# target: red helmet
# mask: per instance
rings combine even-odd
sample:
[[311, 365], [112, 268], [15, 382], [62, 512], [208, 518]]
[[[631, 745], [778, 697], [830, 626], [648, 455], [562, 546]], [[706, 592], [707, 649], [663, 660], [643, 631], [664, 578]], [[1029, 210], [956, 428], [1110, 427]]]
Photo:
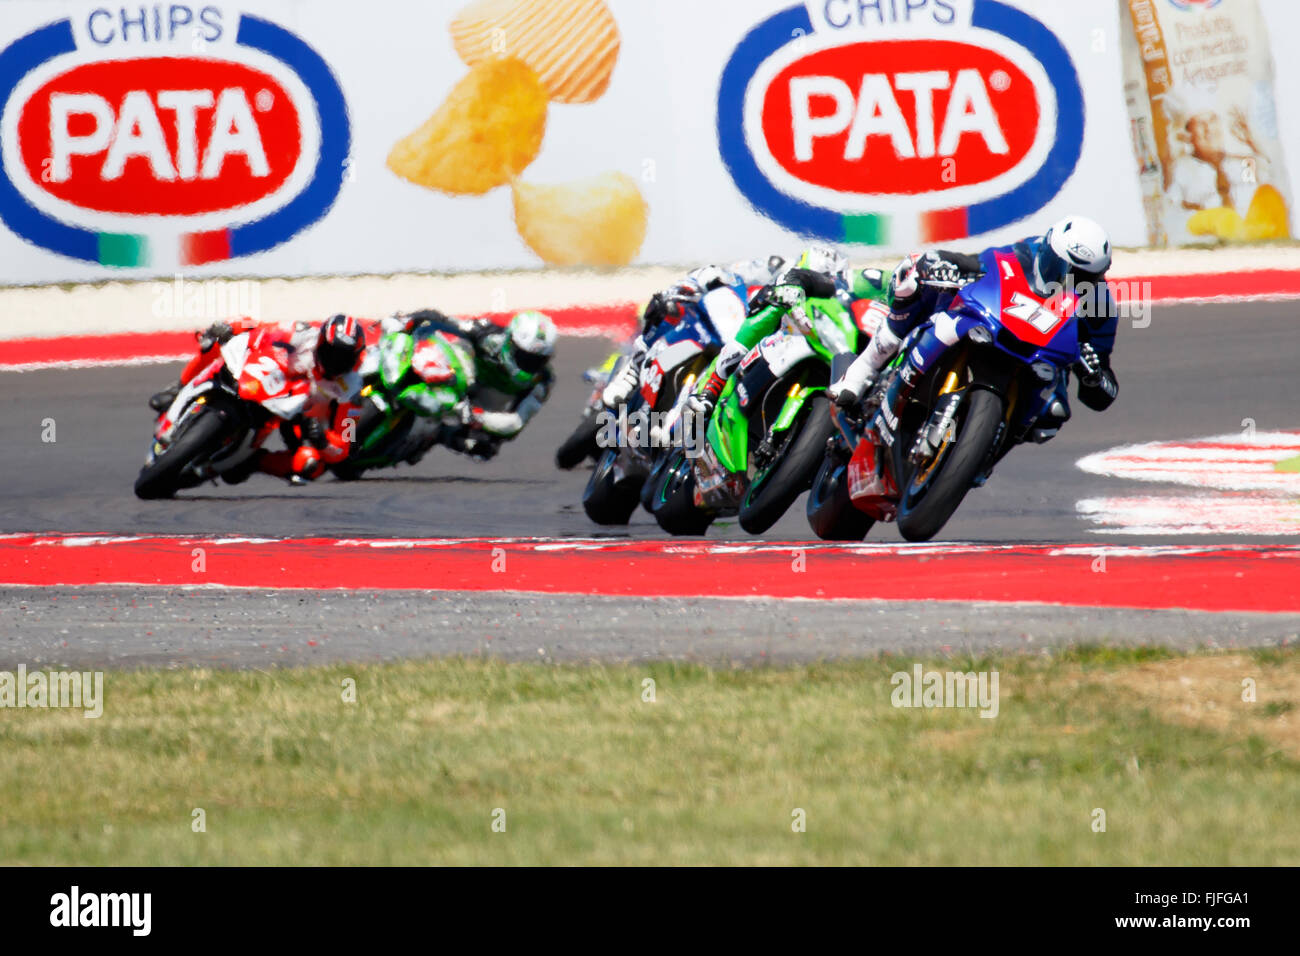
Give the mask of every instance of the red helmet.
[[353, 317], [340, 314], [330, 318], [322, 325], [315, 350], [316, 367], [322, 378], [334, 378], [355, 368], [365, 348], [365, 334], [359, 322]]

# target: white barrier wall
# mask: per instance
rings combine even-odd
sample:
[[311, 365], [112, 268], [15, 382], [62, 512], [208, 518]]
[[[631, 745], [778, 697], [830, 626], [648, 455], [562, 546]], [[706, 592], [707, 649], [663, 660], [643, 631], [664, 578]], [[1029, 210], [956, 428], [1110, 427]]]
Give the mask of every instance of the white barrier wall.
[[[261, 0], [255, 3], [9, 1], [0, 6], [0, 152], [0, 284], [173, 275], [310, 275], [696, 262], [796, 250], [812, 236], [841, 243], [859, 257], [937, 242], [964, 245], [1009, 241], [1074, 210], [1101, 218], [1119, 245], [1141, 245], [1147, 236], [1122, 85], [1120, 11], [1116, 3], [1033, 0], [520, 0], [479, 13], [456, 2]], [[1300, 4], [1260, 0], [1266, 16], [1300, 27]], [[1294, 109], [1279, 75], [1280, 136], [1295, 139]]]

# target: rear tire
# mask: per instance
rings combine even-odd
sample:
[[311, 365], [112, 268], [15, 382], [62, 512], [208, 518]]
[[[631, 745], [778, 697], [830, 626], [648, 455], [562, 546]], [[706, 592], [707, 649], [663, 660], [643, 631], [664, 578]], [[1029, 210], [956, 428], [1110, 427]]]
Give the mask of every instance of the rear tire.
[[695, 479], [692, 462], [681, 449], [674, 449], [666, 461], [652, 499], [651, 509], [662, 530], [676, 536], [705, 534], [714, 517], [711, 513], [696, 508], [694, 503]]
[[849, 494], [847, 472], [847, 462], [834, 455], [826, 455], [809, 492], [806, 511], [810, 527], [820, 539], [832, 541], [860, 541], [864, 539], [875, 520], [853, 504]]
[[927, 541], [937, 534], [959, 506], [986, 460], [1005, 410], [1003, 399], [997, 394], [981, 387], [969, 392], [964, 416], [955, 443], [946, 453], [946, 459], [938, 464], [938, 473], [931, 477], [919, 499], [913, 495], [914, 468], [909, 469], [907, 485], [901, 494], [897, 521], [901, 535], [908, 541]]
[[778, 460], [757, 488], [752, 485], [747, 493], [739, 514], [739, 525], [749, 534], [763, 534], [781, 518], [802, 492], [809, 488], [833, 430], [828, 398], [823, 392], [812, 396], [802, 414], [802, 421], [795, 423], [796, 433], [788, 438]]
[[601, 525], [626, 525], [639, 504], [643, 479], [631, 478], [616, 479], [613, 466], [621, 449], [611, 448], [604, 451], [590, 477], [582, 498], [584, 510], [592, 521]]
[[197, 480], [182, 479], [184, 469], [195, 462], [208, 459], [222, 447], [228, 431], [227, 423], [219, 413], [209, 407], [198, 412], [185, 427], [181, 434], [151, 463], [142, 468], [134, 484], [134, 493], [142, 500], [155, 500], [173, 497], [178, 490], [198, 484]]
[[597, 442], [600, 425], [597, 415], [593, 414], [584, 418], [570, 436], [564, 441], [556, 452], [555, 458], [557, 467], [563, 470], [571, 470], [590, 458], [599, 459], [602, 450]]

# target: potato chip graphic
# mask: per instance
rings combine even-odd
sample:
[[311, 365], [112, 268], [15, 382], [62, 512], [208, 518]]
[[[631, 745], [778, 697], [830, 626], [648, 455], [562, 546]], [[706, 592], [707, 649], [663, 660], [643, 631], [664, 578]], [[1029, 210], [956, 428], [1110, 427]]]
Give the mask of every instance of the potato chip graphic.
[[1245, 231], [1247, 239], [1256, 240], [1282, 239], [1289, 237], [1288, 215], [1286, 203], [1280, 192], [1273, 185], [1263, 184], [1258, 187], [1251, 200], [1245, 220]]
[[539, 76], [553, 100], [566, 103], [587, 103], [599, 98], [607, 87], [619, 53], [620, 39], [616, 23], [604, 0], [477, 0], [457, 14], [449, 28], [457, 54], [471, 67], [488, 59], [506, 56], [515, 57], [530, 66]]
[[635, 181], [624, 173], [610, 172], [598, 176], [562, 184], [538, 185], [516, 182], [513, 187], [514, 214], [519, 233], [527, 245], [549, 265], [621, 266], [630, 263], [641, 247], [647, 229], [648, 209]]
[[1234, 241], [1245, 237], [1245, 222], [1235, 210], [1227, 206], [1197, 210], [1187, 220], [1187, 230], [1191, 235], [1202, 236], [1214, 236], [1221, 239]]
[[546, 126], [548, 97], [534, 70], [514, 58], [486, 60], [474, 66], [453, 88], [437, 111], [416, 130], [396, 143], [388, 155], [387, 166], [397, 175], [419, 185], [453, 194], [481, 194], [509, 182], [531, 163], [540, 150]]

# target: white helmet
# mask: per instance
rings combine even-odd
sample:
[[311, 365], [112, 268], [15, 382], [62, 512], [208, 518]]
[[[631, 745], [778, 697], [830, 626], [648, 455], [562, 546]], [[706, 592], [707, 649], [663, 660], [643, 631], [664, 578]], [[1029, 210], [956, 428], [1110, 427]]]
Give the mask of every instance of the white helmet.
[[714, 265], [708, 265], [696, 269], [689, 273], [687, 278], [692, 281], [704, 292], [723, 286], [733, 286], [738, 284], [742, 281], [734, 272]]
[[525, 311], [517, 314], [511, 319], [507, 327], [507, 342], [504, 352], [508, 362], [514, 365], [518, 371], [528, 375], [534, 374], [542, 369], [553, 355], [557, 338], [557, 331], [553, 321], [545, 314], [535, 311]]
[[849, 264], [847, 258], [832, 248], [824, 246], [813, 246], [804, 251], [795, 265], [800, 268], [835, 277], [842, 277], [847, 275]]
[[1070, 216], [1052, 225], [1044, 236], [1035, 263], [1037, 277], [1043, 285], [1064, 282], [1067, 275], [1073, 275], [1077, 279], [1092, 280], [1099, 279], [1111, 266], [1111, 247], [1107, 233], [1098, 223], [1084, 216]]

